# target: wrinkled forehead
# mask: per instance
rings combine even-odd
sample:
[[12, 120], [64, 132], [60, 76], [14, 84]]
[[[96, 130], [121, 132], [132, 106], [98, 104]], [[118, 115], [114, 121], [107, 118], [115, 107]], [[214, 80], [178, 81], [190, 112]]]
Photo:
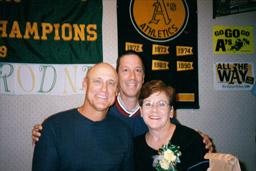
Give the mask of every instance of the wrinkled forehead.
[[118, 76], [115, 70], [112, 66], [104, 64], [100, 64], [96, 65], [89, 70], [87, 74], [87, 78], [90, 79], [97, 79], [108, 80], [112, 80], [118, 82]]

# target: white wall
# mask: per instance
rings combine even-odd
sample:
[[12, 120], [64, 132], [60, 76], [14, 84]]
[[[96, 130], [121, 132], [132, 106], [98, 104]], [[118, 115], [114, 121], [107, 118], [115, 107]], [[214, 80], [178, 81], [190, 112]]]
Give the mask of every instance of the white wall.
[[230, 153], [237, 156], [241, 163], [243, 170], [247, 170], [243, 167], [246, 167], [248, 171], [256, 171], [256, 96], [253, 96], [250, 91], [214, 91], [213, 71], [212, 67], [214, 62], [252, 62], [255, 69], [256, 65], [256, 54], [213, 54], [212, 26], [252, 26], [254, 35], [254, 49], [256, 53], [256, 19], [255, 21], [256, 11], [222, 17], [213, 19], [212, 8], [212, 0], [198, 0], [198, 27], [199, 73], [199, 97], [200, 109], [196, 110], [177, 110], [177, 117], [180, 122], [193, 128], [197, 128], [211, 137], [216, 147], [217, 152], [224, 153]]
[[[177, 110], [177, 118], [181, 123], [193, 128], [197, 128], [212, 137], [213, 141], [216, 146], [217, 152], [226, 153], [230, 153], [237, 156], [240, 160], [243, 170], [252, 171], [256, 170], [256, 97], [252, 95], [249, 91], [215, 91], [213, 84], [213, 62], [252, 62], [255, 67], [256, 63], [256, 55], [235, 54], [221, 54], [219, 55], [213, 54], [212, 25], [237, 26], [253, 26], [254, 40], [256, 39], [256, 21], [255, 23], [256, 12], [250, 12], [212, 19], [212, 0], [198, 0], [198, 26], [199, 58], [199, 95], [200, 109], [196, 110]], [[42, 122], [43, 118], [56, 112], [79, 106], [83, 103], [84, 95], [62, 96], [27, 95], [25, 96], [14, 96], [0, 95], [0, 171], [24, 171], [31, 170], [31, 164], [33, 152], [33, 148], [31, 144], [31, 131], [34, 124]], [[114, 65], [117, 57], [117, 37], [116, 0], [103, 0], [103, 43], [104, 61]], [[256, 52], [256, 41], [254, 41], [254, 48]]]

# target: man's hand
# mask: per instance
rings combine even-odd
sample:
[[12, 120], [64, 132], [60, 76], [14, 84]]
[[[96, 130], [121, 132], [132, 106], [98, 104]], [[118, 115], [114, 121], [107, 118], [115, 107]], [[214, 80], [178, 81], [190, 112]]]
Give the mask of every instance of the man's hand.
[[43, 128], [41, 124], [36, 124], [38, 125], [34, 125], [34, 127], [32, 131], [32, 146], [35, 147], [35, 144], [38, 140], [39, 142], [39, 136], [40, 138], [41, 134], [40, 132]]
[[[38, 142], [41, 135], [40, 131], [43, 129], [42, 125], [40, 124], [36, 124], [38, 125], [34, 125], [34, 127], [32, 131], [32, 146], [35, 147], [35, 142], [36, 144], [37, 140]], [[44, 119], [44, 122], [48, 117], [47, 115]]]
[[214, 150], [213, 144], [211, 138], [207, 135], [203, 134], [203, 133], [196, 129], [194, 130], [197, 131], [203, 138], [203, 143], [205, 144], [205, 148], [209, 150], [209, 153], [212, 153]]

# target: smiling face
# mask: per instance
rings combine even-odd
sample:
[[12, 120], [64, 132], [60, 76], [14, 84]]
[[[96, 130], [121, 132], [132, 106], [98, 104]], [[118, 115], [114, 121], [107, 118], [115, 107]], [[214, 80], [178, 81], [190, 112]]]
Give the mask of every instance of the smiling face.
[[138, 95], [143, 83], [144, 83], [144, 73], [141, 59], [136, 55], [134, 54], [130, 54], [123, 56], [120, 60], [120, 64], [118, 70], [119, 82], [120, 86], [120, 90], [121, 96], [132, 97], [138, 98], [137, 97]]
[[170, 118], [174, 117], [173, 116], [173, 106], [172, 108], [169, 104], [169, 100], [165, 92], [163, 91], [159, 91], [152, 94], [148, 97], [144, 99], [142, 104], [141, 107], [141, 117], [142, 115], [144, 121], [149, 128], [150, 129], [154, 129], [159, 130], [168, 126], [169, 126], [170, 122]]
[[95, 110], [98, 111], [102, 111], [106, 112], [110, 106], [114, 103], [117, 93], [118, 76], [114, 68], [108, 64], [104, 63], [101, 63], [94, 66], [89, 70], [86, 78], [85, 78], [83, 83], [83, 87], [86, 92], [86, 96], [85, 103], [89, 109]]

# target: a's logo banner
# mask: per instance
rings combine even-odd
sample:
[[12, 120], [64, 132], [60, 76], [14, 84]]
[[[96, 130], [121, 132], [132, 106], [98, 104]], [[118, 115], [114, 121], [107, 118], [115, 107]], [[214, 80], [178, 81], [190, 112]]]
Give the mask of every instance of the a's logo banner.
[[218, 62], [213, 65], [214, 73], [214, 82], [215, 90], [251, 90], [254, 84], [255, 80], [254, 71], [254, 67], [252, 63], [244, 62], [239, 62], [235, 63], [229, 62], [231, 63], [224, 63]]
[[171, 1], [165, 0], [160, 0], [154, 1], [150, 0], [146, 1], [136, 0], [132, 0], [130, 4], [130, 15], [132, 23], [137, 31], [144, 37], [149, 40], [157, 42], [164, 42], [169, 41], [177, 37], [182, 33], [186, 26], [188, 21], [188, 17], [189, 13], [187, 3], [182, 0]]
[[242, 54], [250, 54], [254, 53], [254, 44], [253, 33], [253, 29], [252, 27], [238, 26], [213, 26], [213, 47], [214, 53], [219, 54], [235, 53]]
[[140, 53], [145, 58], [146, 76], [145, 81], [154, 80], [161, 80], [175, 88], [177, 92], [177, 108], [199, 108], [198, 91], [198, 70], [197, 25], [197, 0], [191, 0], [188, 1], [184, 0], [132, 0], [130, 1], [117, 1], [118, 21], [118, 41], [119, 55], [125, 51], [130, 50], [134, 50]]
[[0, 62], [29, 63], [60, 64], [94, 64], [103, 61], [102, 48], [102, 0], [71, 0], [53, 1], [37, 0], [33, 1], [27, 0], [10, 1], [4, 0], [0, 2]]

